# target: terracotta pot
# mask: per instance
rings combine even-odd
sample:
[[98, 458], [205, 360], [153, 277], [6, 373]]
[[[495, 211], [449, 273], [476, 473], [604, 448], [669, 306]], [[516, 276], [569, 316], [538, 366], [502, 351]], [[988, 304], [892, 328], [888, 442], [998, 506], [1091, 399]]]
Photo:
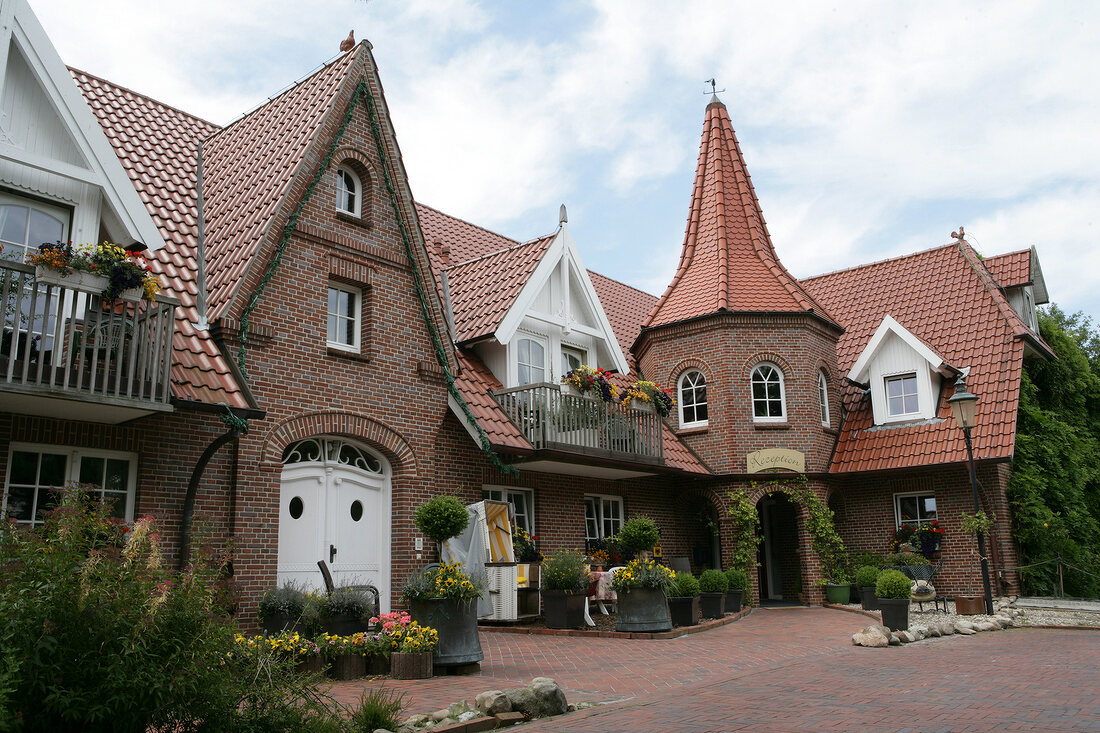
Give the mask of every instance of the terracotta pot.
[[394, 679], [410, 680], [415, 679], [427, 679], [433, 676], [432, 652], [393, 652], [390, 656], [390, 676]]
[[954, 598], [956, 613], [960, 615], [982, 615], [986, 614], [986, 606], [984, 596], [970, 596], [956, 595]]

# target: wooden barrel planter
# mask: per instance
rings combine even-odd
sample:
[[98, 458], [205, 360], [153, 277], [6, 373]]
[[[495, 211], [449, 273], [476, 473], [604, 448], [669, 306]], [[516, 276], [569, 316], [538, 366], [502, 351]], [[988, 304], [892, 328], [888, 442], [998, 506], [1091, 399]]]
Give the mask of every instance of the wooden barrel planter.
[[617, 596], [617, 609], [616, 630], [623, 632], [657, 632], [671, 630], [672, 624], [668, 601], [663, 589], [645, 588], [636, 588], [619, 592]]
[[438, 644], [433, 654], [433, 664], [441, 666], [455, 666], [480, 662], [484, 657], [480, 644], [477, 625], [477, 601], [440, 598], [414, 600], [410, 604], [411, 617], [422, 626], [426, 626], [436, 629], [438, 633]]
[[394, 679], [408, 680], [417, 679], [428, 679], [432, 677], [433, 669], [433, 655], [429, 652], [393, 652], [390, 656], [390, 676]]

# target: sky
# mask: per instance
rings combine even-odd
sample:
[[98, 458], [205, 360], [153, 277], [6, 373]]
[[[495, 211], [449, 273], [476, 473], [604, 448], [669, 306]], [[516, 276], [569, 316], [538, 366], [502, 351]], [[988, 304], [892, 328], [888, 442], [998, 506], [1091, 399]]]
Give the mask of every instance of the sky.
[[64, 62], [219, 124], [230, 122], [335, 56], [349, 29], [372, 44], [413, 193], [417, 200], [520, 241], [556, 230], [560, 203], [568, 207], [570, 229], [587, 267], [659, 296], [670, 281], [680, 255], [711, 77], [732, 119], [777, 252], [793, 275], [805, 277], [947, 244], [959, 224], [981, 254], [992, 255], [1036, 246], [1051, 299], [1065, 310], [1100, 317], [1100, 125], [1100, 2], [1056, 2], [752, 2], [567, 0], [541, 3], [462, 0], [216, 0], [156, 4], [143, 0], [29, 0]]

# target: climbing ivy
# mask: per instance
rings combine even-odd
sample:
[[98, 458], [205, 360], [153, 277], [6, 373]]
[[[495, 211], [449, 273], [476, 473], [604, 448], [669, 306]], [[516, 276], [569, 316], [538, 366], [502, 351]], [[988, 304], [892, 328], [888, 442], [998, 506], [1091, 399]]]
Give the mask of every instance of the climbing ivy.
[[[727, 493], [730, 535], [733, 545], [729, 567], [742, 569], [749, 578], [755, 577], [758, 566], [758, 549], [762, 539], [759, 531], [760, 525], [759, 514], [747, 491], [742, 487]], [[749, 606], [752, 602], [751, 582], [745, 589], [743, 603]]]
[[806, 487], [803, 480], [801, 487], [790, 492], [791, 497], [806, 510], [806, 528], [810, 538], [812, 548], [821, 560], [826, 579], [833, 582], [847, 582], [846, 560], [847, 554], [844, 544], [835, 526], [834, 513], [818, 496]]

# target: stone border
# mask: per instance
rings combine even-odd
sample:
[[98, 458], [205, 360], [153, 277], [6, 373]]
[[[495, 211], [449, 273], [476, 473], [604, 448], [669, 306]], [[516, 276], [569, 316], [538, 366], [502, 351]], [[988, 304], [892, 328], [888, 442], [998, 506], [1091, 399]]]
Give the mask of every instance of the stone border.
[[639, 640], [672, 639], [713, 629], [738, 621], [753, 611], [756, 607], [749, 607], [731, 615], [727, 615], [720, 619], [707, 620], [697, 626], [678, 627], [666, 632], [641, 632], [593, 631], [570, 629], [552, 629], [517, 626], [496, 626], [478, 625], [479, 632], [514, 634], [601, 638], [614, 638]]

